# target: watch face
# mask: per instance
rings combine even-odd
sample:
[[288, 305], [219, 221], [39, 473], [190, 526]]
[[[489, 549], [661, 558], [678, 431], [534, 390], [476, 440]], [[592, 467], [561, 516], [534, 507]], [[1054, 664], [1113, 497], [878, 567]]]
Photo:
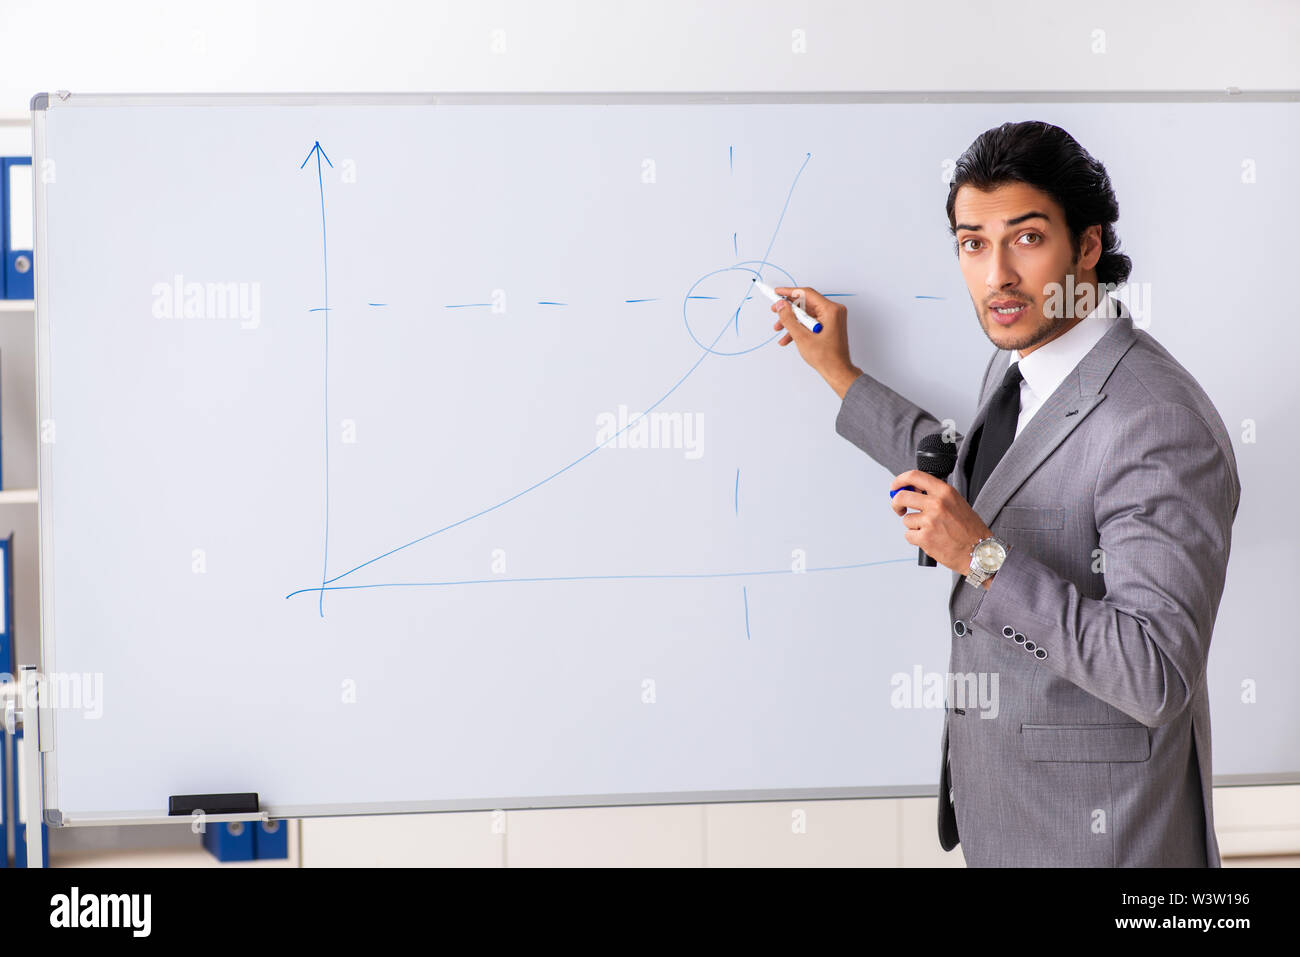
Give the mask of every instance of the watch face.
[[1003, 546], [993, 541], [986, 541], [977, 546], [974, 553], [974, 558], [982, 570], [990, 572], [995, 571], [999, 568], [1005, 558], [1005, 550]]

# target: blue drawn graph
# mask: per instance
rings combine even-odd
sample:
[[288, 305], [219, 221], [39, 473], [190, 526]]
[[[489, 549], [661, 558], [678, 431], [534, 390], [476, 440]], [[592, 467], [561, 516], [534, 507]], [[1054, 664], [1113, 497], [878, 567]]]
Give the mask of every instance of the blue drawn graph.
[[[741, 261], [706, 274], [696, 281], [683, 297], [682, 314], [688, 335], [701, 350], [698, 358], [657, 400], [604, 441], [550, 474], [510, 496], [462, 518], [367, 559], [330, 578], [329, 573], [329, 315], [327, 222], [322, 161], [332, 168], [332, 164], [317, 140], [299, 168], [303, 169], [315, 155], [321, 213], [323, 306], [308, 310], [323, 313], [325, 422], [323, 562], [320, 584], [291, 591], [285, 598], [317, 593], [319, 616], [324, 617], [323, 604], [325, 592], [401, 588], [418, 588], [551, 582], [752, 578], [792, 574], [790, 568], [690, 573], [660, 573], [469, 579], [405, 582], [390, 581], [352, 584], [337, 584], [360, 570], [506, 506], [568, 472], [604, 448], [673, 395], [710, 356], [729, 358], [749, 354], [775, 341], [782, 333], [775, 333], [753, 347], [731, 351], [716, 348], [730, 326], [739, 334], [739, 313], [746, 300], [752, 297], [752, 282], [743, 282], [745, 293], [712, 340], [705, 345], [692, 326], [688, 306], [691, 301], [718, 298], [694, 293], [709, 278], [731, 272], [750, 274], [761, 281], [764, 268], [782, 272], [789, 287], [799, 285], [793, 275], [768, 260], [799, 180], [812, 157], [807, 153], [792, 182], [762, 259]], [[803, 574], [853, 570], [912, 561], [909, 557], [804, 568]], [[751, 637], [748, 594], [746, 586], [742, 590], [746, 638]], [[492, 303], [455, 303], [444, 308], [490, 307]], [[737, 469], [734, 508], [739, 513], [739, 473]], [[657, 297], [624, 300], [628, 304], [659, 301]], [[567, 303], [539, 299], [538, 305], [563, 306]], [[734, 166], [734, 148], [729, 148], [729, 166]], [[738, 250], [737, 234], [733, 232], [733, 251]], [[371, 306], [382, 306], [386, 303], [367, 303]]]

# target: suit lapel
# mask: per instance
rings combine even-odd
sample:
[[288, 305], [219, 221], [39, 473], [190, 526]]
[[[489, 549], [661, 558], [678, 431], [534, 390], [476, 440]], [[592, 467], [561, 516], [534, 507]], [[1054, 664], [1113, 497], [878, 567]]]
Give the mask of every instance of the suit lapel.
[[[984, 522], [991, 527], [999, 512], [1014, 493], [1105, 397], [1100, 388], [1137, 337], [1131, 319], [1126, 310], [1040, 407], [988, 477], [972, 506]], [[993, 382], [959, 448], [957, 466], [957, 488], [964, 496], [967, 492], [964, 465], [970, 438], [983, 422], [990, 401], [1003, 377], [991, 374], [988, 379]], [[954, 572], [954, 592], [963, 579]], [[1003, 368], [995, 361], [994, 369]]]

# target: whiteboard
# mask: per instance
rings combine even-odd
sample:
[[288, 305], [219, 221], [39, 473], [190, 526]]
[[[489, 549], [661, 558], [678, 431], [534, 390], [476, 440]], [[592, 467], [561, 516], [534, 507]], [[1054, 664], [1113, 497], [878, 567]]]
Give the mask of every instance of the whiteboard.
[[775, 345], [767, 303], [747, 298], [751, 279], [815, 286], [849, 306], [854, 361], [937, 416], [967, 427], [991, 347], [973, 315], [943, 211], [951, 162], [982, 130], [1012, 119], [1059, 123], [1108, 166], [1121, 203], [1120, 237], [1150, 295], [1136, 318], [1201, 381], [1233, 434], [1244, 492], [1210, 664], [1216, 777], [1221, 782], [1300, 780], [1300, 700], [1283, 681], [1300, 670], [1287, 597], [1300, 576], [1295, 510], [1277, 509], [1268, 478], [1297, 474], [1290, 428], [1299, 309], [1269, 278], [1288, 276], [1300, 110], [1292, 98], [920, 103], [901, 97], [481, 97], [69, 95], [36, 102], [43, 670], [88, 693], [56, 710], [45, 779], [50, 820], [68, 824], [162, 817], [170, 794], [256, 791], [274, 817], [431, 810], [934, 794], [939, 768], [943, 702], [909, 694], [948, 666], [947, 570], [919, 568], [888, 504], [889, 473], [834, 433], [839, 401], [795, 353]]

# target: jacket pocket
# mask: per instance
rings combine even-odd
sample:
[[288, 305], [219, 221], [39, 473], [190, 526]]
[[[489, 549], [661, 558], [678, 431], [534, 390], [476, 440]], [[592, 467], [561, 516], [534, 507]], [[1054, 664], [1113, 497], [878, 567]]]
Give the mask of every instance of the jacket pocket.
[[1144, 762], [1150, 757], [1150, 729], [1139, 723], [1102, 725], [1021, 725], [1022, 747], [1026, 758], [1033, 761], [1076, 762]]
[[1064, 529], [1065, 511], [1064, 507], [1040, 506], [1004, 506], [993, 520], [998, 527], [1021, 529]]

